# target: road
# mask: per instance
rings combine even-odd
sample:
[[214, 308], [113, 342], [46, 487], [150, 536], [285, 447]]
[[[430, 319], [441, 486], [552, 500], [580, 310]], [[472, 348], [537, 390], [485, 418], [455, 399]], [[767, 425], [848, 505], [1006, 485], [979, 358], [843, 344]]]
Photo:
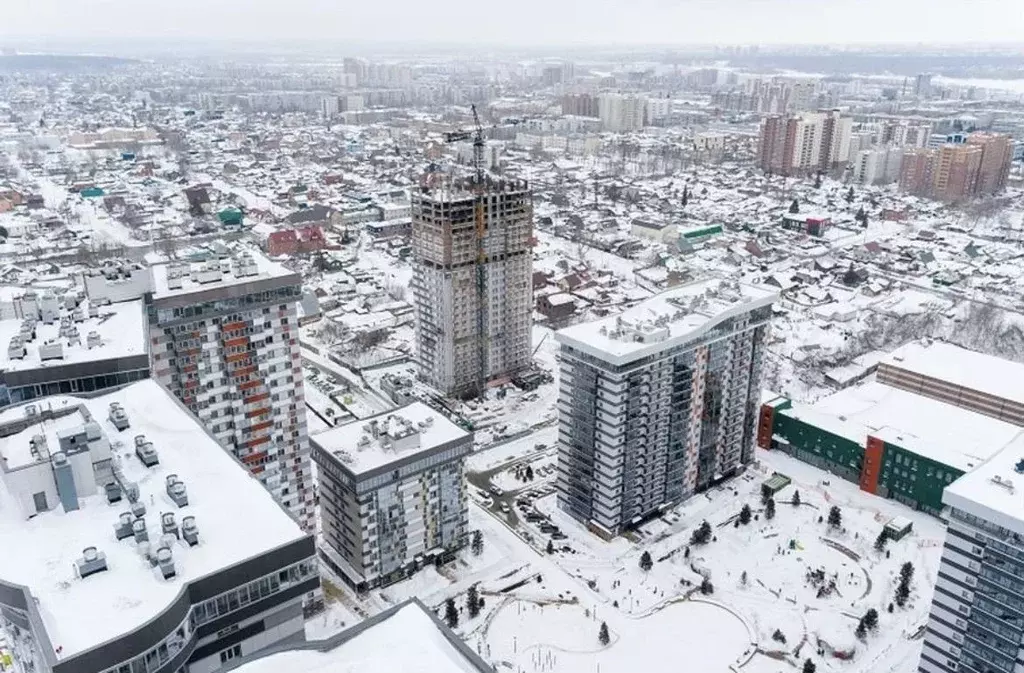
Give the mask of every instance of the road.
[[[485, 507], [481, 502], [480, 506], [497, 518], [514, 528], [519, 524], [519, 516], [514, 502], [523, 492], [537, 489], [548, 484], [550, 479], [535, 478], [533, 481], [525, 482], [518, 488], [504, 492], [498, 497], [491, 492], [491, 478], [500, 473], [515, 467], [534, 461], [543, 456], [553, 454], [556, 449], [552, 447], [540, 451], [532, 450], [528, 454], [511, 459], [496, 466], [480, 471], [467, 470], [466, 478], [469, 483], [483, 492], [488, 493], [492, 500], [491, 505]], [[508, 515], [501, 511], [502, 504], [507, 505], [509, 509]], [[537, 433], [532, 431], [528, 437]]]

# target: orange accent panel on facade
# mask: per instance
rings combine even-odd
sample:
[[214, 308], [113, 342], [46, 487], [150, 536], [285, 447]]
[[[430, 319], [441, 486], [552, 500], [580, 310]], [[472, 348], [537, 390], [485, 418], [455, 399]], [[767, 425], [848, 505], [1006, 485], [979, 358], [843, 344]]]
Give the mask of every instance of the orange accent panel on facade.
[[270, 397], [270, 393], [263, 393], [247, 398], [243, 398], [243, 403], [248, 404], [256, 402], [261, 401]]
[[241, 458], [241, 462], [248, 464], [254, 463], [267, 456], [267, 452], [257, 452]]
[[757, 446], [768, 451], [771, 447], [771, 438], [773, 433], [774, 413], [774, 408], [766, 404], [762, 404], [760, 411], [757, 434]]
[[236, 322], [226, 323], [221, 326], [222, 332], [228, 332], [243, 329], [247, 326], [246, 322], [242, 321]]
[[876, 493], [880, 471], [884, 453], [884, 442], [877, 438], [869, 436], [867, 440], [862, 470], [859, 484], [861, 489], [872, 494]]
[[230, 347], [245, 345], [249, 342], [249, 338], [245, 336], [227, 340], [224, 343], [225, 346]]
[[247, 352], [242, 353], [232, 354], [225, 356], [225, 361], [229, 363], [233, 362], [237, 362], [249, 357], [251, 355]]

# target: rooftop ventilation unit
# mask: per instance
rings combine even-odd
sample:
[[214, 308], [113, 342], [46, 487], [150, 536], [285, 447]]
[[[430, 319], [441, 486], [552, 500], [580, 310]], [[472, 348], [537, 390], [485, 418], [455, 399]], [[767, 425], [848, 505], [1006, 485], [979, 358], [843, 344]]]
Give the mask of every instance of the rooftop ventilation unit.
[[142, 463], [147, 467], [152, 467], [159, 464], [158, 455], [152, 443], [146, 440], [145, 435], [139, 435], [135, 437], [135, 453]]
[[171, 264], [167, 270], [167, 281], [168, 289], [181, 289], [183, 285], [183, 278], [182, 280], [183, 273], [181, 267]]
[[30, 404], [25, 407], [25, 418], [35, 418], [38, 414], [38, 410], [37, 406], [33, 404]]
[[194, 516], [187, 516], [182, 519], [181, 534], [183, 539], [191, 546], [195, 546], [199, 544], [199, 536], [197, 527]]
[[1023, 458], [1017, 462], [1014, 469], [1019, 474], [1024, 474], [1024, 458]]
[[114, 525], [115, 538], [119, 541], [134, 535], [133, 523], [136, 519], [131, 512], [124, 512], [118, 516], [120, 517]]
[[143, 502], [139, 501], [134, 501], [131, 506], [131, 512], [134, 518], [141, 518], [145, 516], [147, 512], [147, 510]]
[[[122, 431], [128, 428], [130, 425], [129, 419], [127, 414], [119, 402], [113, 402], [110, 404], [108, 418], [118, 431]], [[91, 334], [90, 336], [90, 343], [91, 341]]]
[[79, 577], [84, 579], [90, 575], [107, 570], [108, 567], [105, 554], [94, 547], [88, 547], [83, 550], [83, 557], [79, 558], [75, 563], [76, 570]]
[[36, 321], [31, 318], [25, 318], [22, 323], [19, 330], [19, 336], [26, 342], [34, 340], [36, 336]]
[[27, 354], [27, 351], [20, 336], [14, 336], [9, 343], [8, 354], [8, 358], [11, 360], [20, 360], [25, 358]]
[[132, 530], [134, 538], [137, 543], [149, 541], [148, 532], [144, 518], [137, 518], [132, 523]]
[[121, 486], [116, 482], [110, 482], [105, 485], [105, 493], [109, 504], [118, 502], [122, 500], [123, 494]]
[[48, 341], [39, 347], [39, 354], [40, 360], [59, 359], [63, 359], [63, 346], [61, 342], [57, 341]]
[[95, 330], [89, 332], [87, 336], [87, 340], [86, 344], [88, 349], [97, 348], [103, 345], [103, 340], [99, 333]]
[[86, 314], [84, 310], [81, 306], [76, 306], [72, 312], [72, 318], [74, 322], [78, 323], [85, 322]]
[[90, 318], [98, 318], [99, 314], [98, 306], [93, 303], [89, 303], [88, 314]]
[[254, 276], [258, 274], [258, 268], [252, 255], [247, 253], [242, 253], [237, 256], [234, 261], [234, 268], [233, 272], [234, 276], [238, 278]]
[[178, 478], [176, 474], [166, 476], [166, 491], [168, 495], [175, 503], [178, 507], [183, 507], [188, 505], [188, 499], [186, 485]]
[[200, 284], [205, 284], [219, 282], [223, 279], [223, 273], [219, 261], [215, 260], [211, 260], [200, 264], [192, 270], [191, 275], [192, 281]]
[[156, 553], [156, 558], [157, 564], [164, 579], [170, 579], [176, 575], [175, 567], [170, 547], [163, 546], [158, 549]]
[[1002, 477], [999, 475], [994, 475], [991, 479], [992, 483], [1005, 489], [1011, 493], [1015, 491], [1014, 485], [1012, 480], [1008, 478]]
[[166, 512], [161, 515], [161, 525], [163, 534], [168, 535], [173, 535], [177, 540], [179, 537], [179, 529], [173, 512]]
[[79, 509], [77, 490], [72, 466], [65, 452], [60, 451], [53, 454], [51, 461], [52, 468], [58, 496], [65, 512], [75, 511]]

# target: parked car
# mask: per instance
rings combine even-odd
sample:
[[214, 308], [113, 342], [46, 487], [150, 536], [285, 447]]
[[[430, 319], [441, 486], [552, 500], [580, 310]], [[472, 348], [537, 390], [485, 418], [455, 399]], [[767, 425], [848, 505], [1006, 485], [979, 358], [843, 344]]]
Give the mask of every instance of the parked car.
[[494, 495], [499, 497], [503, 495], [504, 491], [500, 488], [492, 485], [489, 490]]

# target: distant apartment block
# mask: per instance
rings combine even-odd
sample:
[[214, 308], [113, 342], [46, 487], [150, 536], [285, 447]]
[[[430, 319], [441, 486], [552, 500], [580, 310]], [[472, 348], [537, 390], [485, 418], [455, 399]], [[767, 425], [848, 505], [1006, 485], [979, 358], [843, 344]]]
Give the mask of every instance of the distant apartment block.
[[313, 486], [307, 434], [298, 333], [297, 304], [301, 297], [301, 277], [257, 254], [242, 253], [230, 260], [153, 266], [153, 291], [148, 300], [149, 326], [153, 376], [176, 395], [285, 507], [293, 513], [307, 531], [314, 526]]
[[587, 93], [565, 94], [561, 100], [561, 109], [563, 115], [568, 115], [588, 117], [599, 117], [599, 110], [597, 97]]
[[0, 344], [6, 348], [0, 360], [0, 407], [55, 394], [87, 394], [118, 387], [149, 377], [149, 353], [146, 336], [145, 309], [141, 300], [119, 302], [112, 304], [87, 300], [81, 290], [28, 290], [15, 290], [0, 300]]
[[449, 560], [468, 540], [468, 511], [463, 477], [465, 457], [472, 451], [472, 435], [420, 401], [366, 420], [338, 427], [314, 436], [311, 441], [320, 476], [320, 513], [323, 535], [328, 547], [322, 549], [322, 558], [349, 584], [361, 591], [397, 582], [435, 560]]
[[824, 172], [843, 165], [849, 160], [852, 125], [852, 120], [835, 111], [807, 113], [796, 116], [772, 116], [762, 120], [758, 142], [758, 164], [764, 172], [784, 176]]
[[471, 180], [458, 180], [425, 186], [412, 194], [413, 291], [415, 296], [417, 357], [422, 379], [445, 395], [477, 395], [491, 381], [503, 379], [527, 367], [531, 361], [533, 204], [531, 191], [525, 181], [488, 181], [481, 199], [482, 210], [477, 210], [478, 198]]
[[624, 132], [640, 130], [644, 127], [646, 121], [647, 99], [642, 96], [613, 93], [606, 93], [598, 96], [598, 110], [603, 130], [614, 132]]
[[998, 193], [1005, 189], [1013, 156], [1013, 141], [1007, 135], [988, 133], [971, 133], [942, 144], [923, 149], [908, 150], [905, 155], [900, 177], [900, 186], [903, 191], [919, 196], [928, 197], [947, 202], [957, 202], [984, 195]]
[[611, 537], [741, 470], [753, 458], [755, 421], [760, 394], [762, 361], [775, 293], [766, 289], [711, 279], [661, 293], [620, 315], [562, 329], [555, 335], [560, 347], [561, 378], [559, 400], [558, 506], [602, 536]]

